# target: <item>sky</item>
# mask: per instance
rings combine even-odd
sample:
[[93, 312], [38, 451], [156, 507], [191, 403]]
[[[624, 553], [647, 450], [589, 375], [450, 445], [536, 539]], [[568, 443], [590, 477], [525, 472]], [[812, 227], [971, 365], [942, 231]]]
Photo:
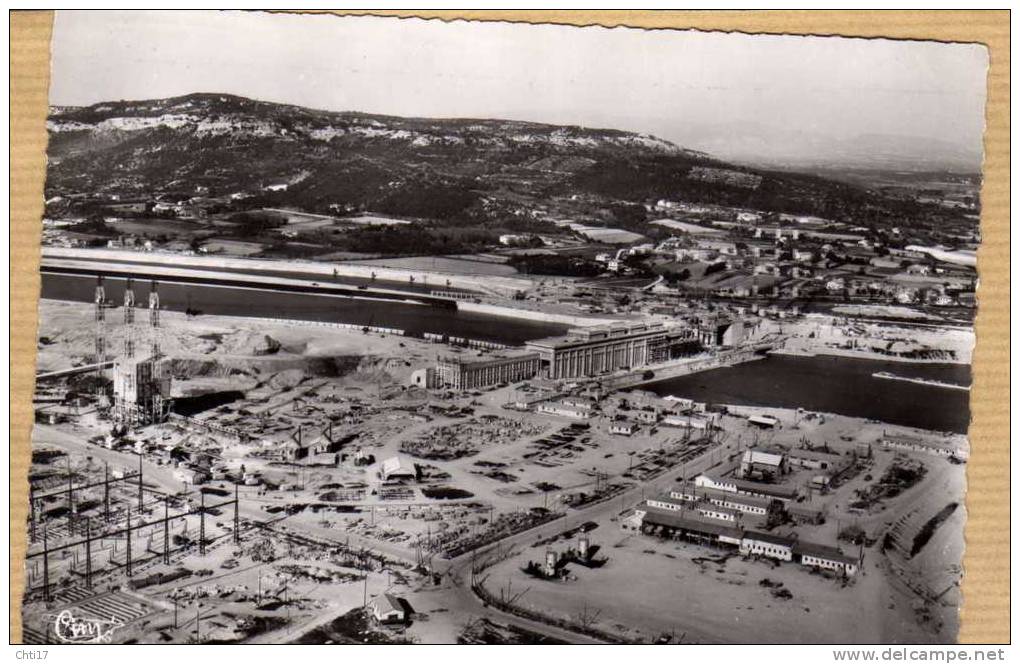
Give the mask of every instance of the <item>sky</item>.
[[814, 37], [775, 36], [455, 21], [231, 12], [62, 12], [57, 13], [52, 42], [51, 105], [87, 105], [104, 101], [163, 98], [195, 92], [220, 92], [317, 108], [409, 116], [499, 118], [628, 130], [656, 135], [683, 146], [748, 163], [853, 161], [864, 150], [870, 155], [884, 152], [920, 162], [955, 160], [980, 164], [988, 55], [981, 45]]

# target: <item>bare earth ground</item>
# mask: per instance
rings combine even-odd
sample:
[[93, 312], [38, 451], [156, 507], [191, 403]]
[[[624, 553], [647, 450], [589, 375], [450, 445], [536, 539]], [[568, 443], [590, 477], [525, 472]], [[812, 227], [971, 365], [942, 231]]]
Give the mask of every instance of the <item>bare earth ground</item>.
[[[622, 532], [616, 519], [633, 501], [612, 501], [593, 518], [599, 527], [591, 534], [610, 562], [596, 571], [573, 566], [574, 579], [560, 583], [526, 577], [519, 568], [545, 554], [530, 535], [517, 542], [517, 554], [487, 571], [486, 588], [527, 590], [520, 603], [547, 615], [583, 621], [629, 638], [653, 639], [664, 631], [694, 642], [791, 642], [808, 636], [815, 642], [950, 642], [955, 636], [964, 510], [958, 508], [914, 559], [881, 552], [879, 544], [865, 550], [864, 572], [847, 587], [790, 563], [778, 567], [733, 557], [722, 564], [694, 562], [694, 558], [719, 555], [720, 551]], [[593, 467], [636, 490], [637, 484], [622, 477], [633, 461], [674, 441], [679, 433], [663, 429], [653, 437], [644, 430], [631, 438], [610, 435], [607, 421], [593, 420], [590, 441], [542, 466], [525, 459], [535, 440], [570, 424], [566, 419], [505, 411], [509, 388], [472, 395], [454, 395], [437, 403], [474, 407], [476, 416], [492, 415], [495, 429], [480, 429], [477, 454], [449, 461], [415, 459], [450, 475], [442, 484], [471, 492], [470, 499], [441, 501], [425, 498], [416, 486], [410, 499], [388, 503], [368, 493], [379, 484], [375, 467], [298, 466], [284, 469], [245, 459], [276, 479], [304, 486], [295, 490], [268, 492], [244, 489], [245, 516], [265, 520], [269, 506], [320, 500], [326, 484], [364, 483], [367, 489], [360, 511], [347, 514], [300, 512], [281, 522], [302, 533], [365, 545], [397, 559], [414, 560], [415, 543], [445, 527], [474, 530], [495, 514], [555, 503], [564, 494], [594, 487]], [[298, 417], [292, 390], [305, 379], [302, 363], [319, 358], [354, 357], [350, 372], [309, 379], [319, 395], [356, 395], [381, 408], [362, 423], [360, 443], [380, 460], [403, 453], [400, 446], [439, 427], [465, 422], [437, 416], [425, 422], [389, 411], [395, 406], [425, 405], [429, 395], [397, 387], [413, 371], [450, 352], [450, 348], [406, 338], [311, 326], [209, 316], [188, 319], [182, 314], [164, 312], [160, 338], [164, 353], [176, 359], [227, 363], [254, 371], [248, 375], [198, 375], [175, 382], [175, 395], [233, 389], [247, 390], [248, 407], [284, 409]], [[949, 501], [963, 502], [965, 467], [920, 454], [928, 472], [920, 484], [866, 512], [851, 515], [845, 510], [855, 491], [872, 483], [861, 474], [827, 496], [814, 498], [832, 513], [826, 524], [801, 528], [804, 539], [833, 545], [838, 528], [849, 520], [875, 532], [902, 518], [909, 537]], [[771, 433], [752, 429], [741, 416], [724, 417], [721, 449], [706, 455], [695, 470], [722, 464], [750, 444], [798, 445], [803, 438], [844, 450], [860, 442], [874, 443], [884, 430], [928, 436], [925, 432], [833, 415], [809, 416], [782, 409], [742, 408], [736, 414], [770, 413], [784, 424]], [[376, 571], [369, 573], [369, 599], [392, 587], [420, 613], [406, 634], [422, 642], [450, 643], [474, 615], [513, 620], [482, 605], [448, 576], [439, 587], [419, 578]], [[42, 301], [40, 307], [39, 370], [57, 370], [85, 361], [92, 351], [92, 308], [88, 304]], [[359, 582], [321, 583], [295, 580], [290, 589], [303, 600], [290, 606], [292, 621], [285, 633], [264, 634], [259, 640], [291, 639], [363, 603], [365, 587]], [[207, 559], [188, 564], [217, 570], [206, 582], [258, 586], [257, 564], [226, 546]], [[34, 443], [73, 448], [96, 431], [39, 426], [35, 429]], [[198, 599], [186, 609], [194, 614], [200, 604], [217, 616], [241, 610], [241, 604]], [[648, 495], [668, 489], [685, 468], [676, 468], [645, 486]], [[891, 452], [877, 451], [869, 473], [877, 479], [895, 458]], [[568, 508], [567, 519], [542, 530], [547, 536], [590, 517]], [[90, 453], [131, 467], [137, 457], [90, 447]], [[759, 580], [781, 581], [794, 596], [788, 600], [774, 598]], [[494, 463], [512, 478], [505, 481], [486, 476], [478, 461]], [[169, 487], [180, 488], [166, 468], [145, 471]], [[281, 344], [276, 354], [259, 355], [267, 334]], [[246, 451], [227, 447], [223, 456], [241, 463]], [[120, 326], [111, 326], [109, 345], [122, 344]], [[235, 570], [219, 569], [229, 555], [241, 562]], [[544, 493], [534, 485], [553, 481], [560, 489]], [[917, 589], [940, 599], [919, 604]], [[439, 521], [421, 518], [426, 510], [440, 514]], [[307, 563], [299, 554], [291, 563]], [[152, 622], [168, 620], [165, 612]]]

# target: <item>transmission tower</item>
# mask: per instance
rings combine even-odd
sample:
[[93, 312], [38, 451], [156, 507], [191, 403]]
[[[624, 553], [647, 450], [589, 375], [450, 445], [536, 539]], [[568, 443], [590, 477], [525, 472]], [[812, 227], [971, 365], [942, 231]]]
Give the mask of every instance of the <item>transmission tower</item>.
[[160, 308], [160, 304], [158, 292], [158, 284], [156, 280], [152, 280], [150, 285], [149, 302], [149, 320], [151, 347], [151, 355], [154, 360], [158, 358], [160, 354], [159, 332], [160, 322], [160, 318], [159, 314]]
[[97, 274], [97, 282], [94, 299], [95, 305], [94, 313], [95, 321], [95, 347], [96, 381], [95, 390], [97, 402], [103, 394], [102, 385], [103, 368], [106, 360], [106, 336], [105, 321], [106, 297], [103, 276]]
[[124, 295], [124, 319], [125, 330], [124, 353], [125, 357], [129, 359], [133, 358], [135, 353], [135, 333], [134, 326], [136, 301], [133, 289], [133, 279], [129, 276], [126, 281], [126, 285]]

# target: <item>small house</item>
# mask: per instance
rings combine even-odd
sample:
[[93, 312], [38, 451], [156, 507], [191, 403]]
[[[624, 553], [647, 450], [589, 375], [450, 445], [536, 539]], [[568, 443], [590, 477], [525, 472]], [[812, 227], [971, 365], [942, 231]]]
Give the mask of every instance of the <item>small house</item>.
[[373, 601], [371, 608], [373, 617], [380, 623], [391, 624], [406, 623], [408, 618], [408, 613], [403, 600], [388, 593], [384, 593]]

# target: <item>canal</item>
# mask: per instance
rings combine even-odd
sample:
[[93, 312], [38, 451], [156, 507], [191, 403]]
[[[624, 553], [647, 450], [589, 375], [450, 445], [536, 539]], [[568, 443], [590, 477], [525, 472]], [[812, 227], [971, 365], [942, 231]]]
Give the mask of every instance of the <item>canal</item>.
[[[384, 301], [301, 293], [283, 293], [264, 290], [191, 284], [186, 285], [160, 281], [159, 295], [162, 309], [182, 312], [189, 308], [206, 314], [276, 318], [345, 323], [402, 329], [410, 334], [418, 336], [425, 332], [517, 345], [529, 340], [565, 333], [567, 325], [488, 315], [396, 301]], [[90, 302], [94, 300], [96, 280], [92, 277], [43, 272], [41, 297], [51, 299]], [[106, 297], [115, 303], [122, 303], [125, 280], [107, 277], [104, 283]], [[147, 300], [150, 285], [143, 281], [135, 281], [135, 298], [142, 307]]]
[[641, 388], [663, 395], [672, 395], [710, 403], [806, 409], [811, 411], [828, 412], [932, 430], [966, 433], [970, 416], [968, 391], [902, 381], [874, 378], [873, 373], [885, 371], [902, 376], [966, 385], [970, 384], [970, 369], [967, 365], [887, 362], [821, 355], [813, 357], [770, 355], [765, 359], [648, 384]]

